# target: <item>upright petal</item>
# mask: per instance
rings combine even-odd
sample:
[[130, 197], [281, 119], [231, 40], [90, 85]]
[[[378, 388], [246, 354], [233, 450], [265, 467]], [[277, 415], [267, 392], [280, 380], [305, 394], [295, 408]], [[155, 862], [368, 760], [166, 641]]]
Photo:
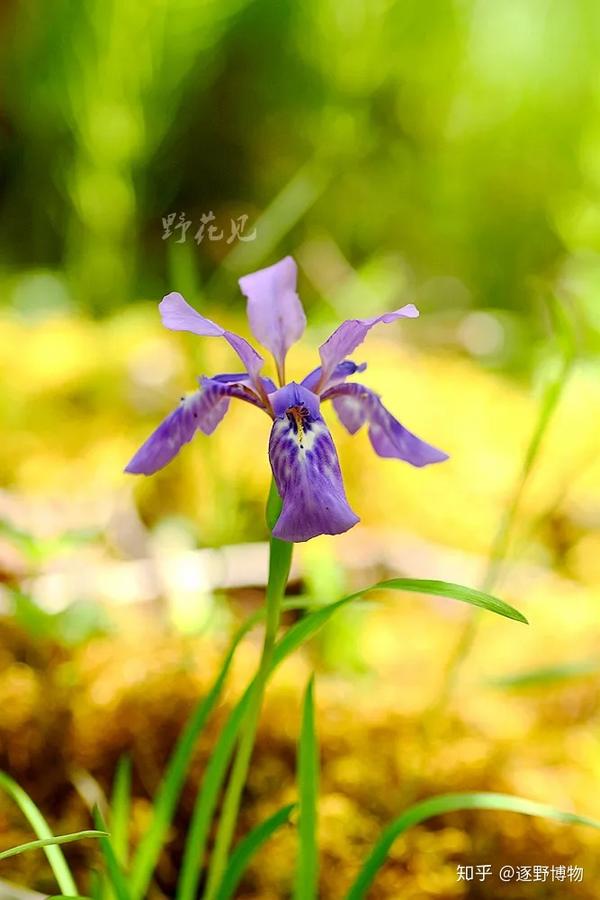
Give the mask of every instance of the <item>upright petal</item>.
[[[368, 367], [366, 363], [357, 364], [350, 360], [344, 360], [336, 366], [328, 381], [328, 385], [331, 386], [345, 380], [348, 377], [358, 372], [362, 372]], [[312, 391], [316, 390], [322, 377], [323, 368], [320, 366], [313, 370], [301, 381], [301, 385]]]
[[390, 323], [403, 317], [414, 318], [420, 314], [413, 304], [409, 304], [399, 309], [373, 318], [347, 320], [339, 326], [319, 349], [322, 365], [322, 374], [318, 389], [323, 392], [331, 383], [330, 378], [337, 365], [353, 352], [355, 348], [362, 343], [370, 329], [379, 323]]
[[368, 388], [356, 383], [334, 385], [321, 396], [323, 400], [332, 399], [334, 407], [342, 423], [352, 435], [367, 421], [369, 425], [369, 438], [376, 453], [381, 457], [402, 459], [417, 467], [421, 467], [446, 460], [449, 456], [442, 451], [423, 441], [398, 422], [383, 405], [379, 396]]
[[283, 501], [281, 513], [273, 532], [274, 536], [290, 542], [303, 542], [321, 534], [338, 534], [346, 531], [360, 521], [349, 506], [344, 489], [337, 454], [330, 434], [320, 414], [318, 396], [299, 385], [291, 384], [269, 396], [276, 414], [271, 433], [269, 445], [269, 456], [276, 484]]
[[231, 376], [218, 376], [214, 379], [204, 378], [200, 380], [201, 388], [182, 400], [180, 404], [158, 427], [135, 454], [125, 469], [126, 473], [150, 475], [166, 466], [176, 455], [184, 444], [189, 443], [198, 429], [208, 436], [215, 430], [227, 411], [230, 399], [236, 397], [264, 409], [263, 400], [246, 384], [239, 382], [222, 382], [219, 378]]
[[288, 256], [275, 264], [238, 279], [242, 293], [247, 297], [247, 310], [249, 322], [253, 333], [259, 342], [270, 350], [275, 359], [279, 372], [283, 375], [285, 357], [290, 346], [302, 336], [306, 325], [306, 317], [296, 289], [297, 279], [297, 266], [292, 257]]
[[203, 336], [217, 336], [224, 337], [242, 360], [251, 379], [255, 382], [264, 363], [263, 359], [244, 338], [223, 328], [202, 315], [189, 305], [180, 293], [172, 292], [164, 297], [159, 306], [162, 321], [165, 326], [171, 330], [186, 331]]

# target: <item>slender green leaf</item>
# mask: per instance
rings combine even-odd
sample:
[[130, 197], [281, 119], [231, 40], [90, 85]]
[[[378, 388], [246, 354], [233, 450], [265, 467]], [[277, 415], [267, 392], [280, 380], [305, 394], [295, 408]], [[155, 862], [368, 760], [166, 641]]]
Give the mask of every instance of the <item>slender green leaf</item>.
[[301, 732], [298, 751], [298, 772], [300, 807], [298, 830], [299, 842], [299, 852], [294, 894], [295, 900], [314, 900], [317, 896], [318, 882], [317, 808], [319, 772], [318, 746], [315, 727], [314, 700], [313, 694], [314, 676], [309, 681], [304, 700]]
[[[45, 819], [39, 809], [27, 794], [14, 780], [4, 773], [0, 771], [0, 787], [10, 796], [19, 807], [31, 826], [38, 839], [43, 840], [54, 837]], [[51, 845], [43, 848], [60, 889], [65, 895], [76, 895], [78, 891], [64, 855], [59, 846]]]
[[121, 866], [125, 867], [128, 859], [129, 831], [129, 826], [131, 799], [131, 759], [125, 756], [120, 758], [116, 770], [110, 806], [110, 821], [112, 845], [116, 856]]
[[142, 900], [146, 896], [149, 884], [170, 826], [197, 740], [210, 714], [218, 701], [236, 649], [243, 637], [259, 620], [260, 616], [255, 616], [246, 622], [240, 629], [233, 640], [216, 679], [207, 695], [200, 701], [186, 725], [171, 756], [164, 776], [154, 801], [152, 822], [140, 843], [134, 858], [131, 870], [131, 891], [133, 900]]
[[367, 589], [369, 590], [390, 589], [433, 595], [458, 600], [516, 621], [528, 624], [527, 619], [517, 610], [505, 602], [491, 595], [475, 589], [444, 581], [399, 578], [380, 582]]
[[85, 896], [79, 895], [68, 895], [60, 894], [58, 895], [53, 895], [44, 899], [47, 900], [91, 900], [91, 898]]
[[590, 659], [570, 662], [532, 669], [511, 675], [501, 676], [488, 680], [489, 686], [505, 689], [517, 689], [548, 685], [600, 672], [600, 660]]
[[107, 834], [107, 832], [103, 832], [91, 830], [68, 834], [55, 836], [28, 842], [8, 849], [0, 852], [0, 861], [27, 851], [56, 845], [69, 843], [83, 839], [99, 837]]
[[[176, 896], [177, 900], [194, 900], [206, 849], [206, 842], [217, 800], [233, 750], [238, 732], [250, 699], [254, 681], [247, 689], [232, 711], [217, 741], [203, 779], [201, 789], [197, 797], [188, 834]], [[311, 612], [290, 628], [275, 646], [271, 665], [270, 674], [292, 653], [315, 634], [342, 607], [371, 591], [381, 589], [394, 589], [435, 594], [478, 604], [494, 611], [520, 621], [527, 621], [518, 612], [495, 598], [452, 583], [411, 579], [394, 579], [370, 586]]]
[[[236, 739], [248, 707], [255, 682], [255, 679], [248, 687], [230, 714], [220, 734], [206, 769], [200, 790], [197, 796], [188, 833], [176, 896], [176, 900], [195, 900], [201, 869], [205, 854], [207, 837], [217, 801], [233, 751]], [[270, 674], [289, 655], [316, 633], [323, 624], [342, 606], [354, 599], [353, 594], [310, 613], [290, 628], [275, 646], [272, 659]]]
[[[107, 872], [111, 887], [117, 900], [131, 900], [131, 896], [126, 879], [117, 858], [111, 841], [110, 836], [100, 837], [100, 844]], [[105, 830], [105, 824], [99, 808], [95, 807], [93, 813], [94, 820], [97, 828]]]
[[362, 900], [367, 894], [379, 870], [384, 863], [395, 840], [409, 828], [434, 816], [457, 811], [473, 809], [505, 811], [554, 820], [562, 823], [587, 825], [600, 830], [600, 821], [561, 811], [551, 806], [526, 799], [505, 794], [477, 792], [478, 793], [458, 793], [442, 795], [420, 802], [409, 808], [386, 828], [364, 864], [357, 878], [347, 895], [346, 900]]
[[260, 847], [273, 835], [275, 831], [288, 822], [291, 814], [296, 807], [295, 803], [283, 807], [271, 816], [251, 830], [238, 844], [234, 849], [229, 861], [223, 880], [216, 895], [216, 900], [231, 900], [251, 858]]
[[248, 707], [254, 682], [252, 682], [230, 713], [218, 739], [205, 771], [200, 790], [197, 795], [192, 816], [186, 837], [184, 852], [176, 894], [176, 900], [195, 900], [201, 867], [205, 856], [207, 838], [219, 795], [243, 719]]

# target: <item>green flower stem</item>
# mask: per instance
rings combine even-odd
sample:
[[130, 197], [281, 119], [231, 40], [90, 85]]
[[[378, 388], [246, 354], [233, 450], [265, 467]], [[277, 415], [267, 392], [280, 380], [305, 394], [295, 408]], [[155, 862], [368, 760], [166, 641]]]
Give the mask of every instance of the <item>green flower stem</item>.
[[[270, 541], [269, 572], [266, 593], [266, 619], [264, 640], [261, 658], [250, 705], [242, 729], [228, 785], [224, 798], [204, 895], [205, 900], [214, 900], [225, 871], [239, 810], [241, 795], [246, 781], [254, 744], [281, 614], [281, 605], [287, 582], [292, 558], [293, 544], [285, 542], [271, 536]], [[281, 501], [273, 481], [267, 504], [267, 520], [270, 530], [274, 527], [281, 509]]]

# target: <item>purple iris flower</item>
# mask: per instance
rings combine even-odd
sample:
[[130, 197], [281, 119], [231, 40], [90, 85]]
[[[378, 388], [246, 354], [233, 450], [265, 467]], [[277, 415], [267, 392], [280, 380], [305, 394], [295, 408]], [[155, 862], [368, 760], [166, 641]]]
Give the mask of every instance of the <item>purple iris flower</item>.
[[367, 368], [348, 359], [374, 325], [420, 315], [413, 304], [373, 318], [345, 320], [319, 349], [321, 365], [308, 374], [301, 383], [285, 382], [285, 359], [288, 348], [304, 334], [306, 318], [296, 290], [297, 265], [289, 255], [274, 265], [241, 278], [239, 284], [247, 300], [247, 311], [251, 330], [260, 343], [273, 354], [281, 387], [260, 374], [265, 361], [244, 338], [224, 329], [194, 310], [178, 292], [166, 294], [159, 306], [163, 324], [169, 329], [225, 338], [241, 359], [245, 371], [239, 374], [224, 374], [199, 378], [199, 390], [183, 399], [136, 453], [124, 471], [148, 476], [167, 465], [198, 430], [211, 435], [224, 416], [232, 398], [246, 401], [267, 413], [273, 421], [269, 444], [269, 459], [283, 508], [272, 534], [288, 542], [303, 542], [321, 534], [342, 534], [359, 521], [347, 501], [334, 442], [321, 413], [321, 402], [330, 399], [341, 422], [352, 435], [366, 422], [371, 443], [378, 456], [398, 458], [418, 467], [446, 460], [448, 455], [416, 437], [390, 414], [377, 394], [361, 384], [347, 381], [348, 377]]

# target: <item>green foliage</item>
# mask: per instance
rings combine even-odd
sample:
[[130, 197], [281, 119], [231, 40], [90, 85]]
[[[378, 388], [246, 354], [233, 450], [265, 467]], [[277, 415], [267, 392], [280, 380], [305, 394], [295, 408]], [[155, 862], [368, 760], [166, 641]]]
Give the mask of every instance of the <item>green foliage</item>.
[[43, 815], [29, 796], [14, 780], [4, 773], [0, 771], [0, 788], [6, 792], [18, 806], [36, 834], [39, 840], [46, 842], [43, 848], [58, 884], [62, 892], [69, 895], [74, 895], [78, 893], [73, 877], [65, 858], [60, 848], [54, 841], [54, 837]]
[[600, 822], [570, 813], [561, 811], [553, 807], [518, 797], [503, 794], [474, 792], [442, 795], [418, 803], [406, 810], [386, 828], [364, 864], [356, 880], [347, 895], [346, 900], [361, 900], [366, 896], [379, 870], [384, 863], [395, 840], [409, 828], [435, 816], [462, 810], [492, 810], [513, 812], [553, 820], [561, 823], [586, 825], [600, 830]]
[[275, 832], [284, 825], [289, 823], [291, 815], [296, 808], [296, 804], [288, 804], [277, 811], [250, 831], [238, 844], [233, 851], [215, 900], [228, 900], [233, 896], [238, 885], [251, 858]]
[[103, 831], [86, 830], [66, 835], [59, 835], [47, 838], [32, 841], [16, 846], [4, 851], [0, 852], [0, 861], [11, 857], [31, 850], [69, 843], [83, 839], [107, 836], [108, 833]]
[[298, 770], [299, 816], [298, 828], [299, 850], [294, 893], [295, 900], [314, 900], [318, 895], [318, 828], [317, 824], [318, 778], [319, 769], [318, 746], [315, 727], [314, 693], [314, 678], [311, 678], [306, 690], [303, 707], [301, 732], [298, 750]]

